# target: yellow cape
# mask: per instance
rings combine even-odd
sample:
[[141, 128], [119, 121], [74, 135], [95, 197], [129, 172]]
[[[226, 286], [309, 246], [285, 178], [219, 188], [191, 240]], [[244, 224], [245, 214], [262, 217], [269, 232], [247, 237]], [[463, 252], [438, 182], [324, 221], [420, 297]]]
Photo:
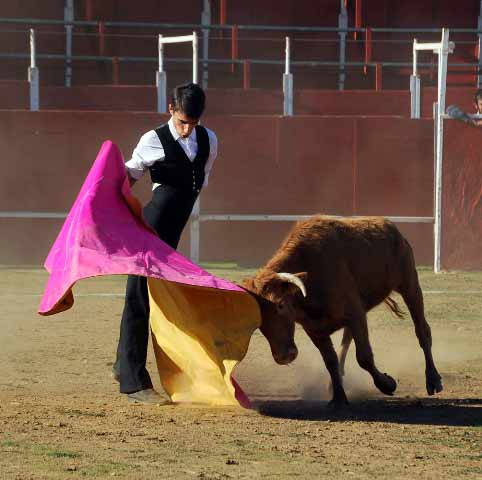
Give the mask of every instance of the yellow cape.
[[259, 327], [261, 321], [259, 308], [255, 299], [245, 292], [223, 290], [189, 285], [151, 278], [148, 278], [150, 301], [150, 318], [153, 342], [161, 383], [174, 402], [189, 402], [213, 405], [237, 405], [244, 403], [240, 399], [244, 393], [235, 392], [231, 377], [234, 368], [246, 355], [250, 339], [255, 329]]

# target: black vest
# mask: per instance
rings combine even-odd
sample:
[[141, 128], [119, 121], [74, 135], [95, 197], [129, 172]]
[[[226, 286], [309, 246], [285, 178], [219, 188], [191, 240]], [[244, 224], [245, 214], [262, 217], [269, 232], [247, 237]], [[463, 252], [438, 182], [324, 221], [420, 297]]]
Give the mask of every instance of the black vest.
[[188, 191], [197, 195], [201, 189], [205, 178], [205, 167], [210, 152], [209, 137], [206, 129], [200, 125], [196, 126], [196, 135], [198, 147], [197, 155], [193, 161], [190, 160], [180, 145], [173, 137], [169, 129], [169, 124], [164, 124], [155, 130], [164, 149], [165, 157], [163, 161], [157, 161], [149, 168], [152, 182], [170, 186], [176, 189]]

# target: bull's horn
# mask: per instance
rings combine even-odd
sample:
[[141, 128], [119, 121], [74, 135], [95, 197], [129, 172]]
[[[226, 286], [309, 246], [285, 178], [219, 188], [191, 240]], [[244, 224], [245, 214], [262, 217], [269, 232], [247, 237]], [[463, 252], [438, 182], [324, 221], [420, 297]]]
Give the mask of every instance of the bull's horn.
[[277, 273], [277, 276], [282, 279], [290, 283], [292, 283], [296, 285], [301, 291], [304, 297], [308, 296], [307, 295], [305, 286], [302, 280], [294, 274], [282, 272], [283, 273]]

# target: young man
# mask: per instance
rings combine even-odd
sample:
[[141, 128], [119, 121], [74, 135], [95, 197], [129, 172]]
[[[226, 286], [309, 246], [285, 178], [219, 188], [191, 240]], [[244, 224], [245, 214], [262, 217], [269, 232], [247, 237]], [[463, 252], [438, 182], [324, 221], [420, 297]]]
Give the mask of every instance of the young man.
[[[475, 114], [482, 115], [482, 89], [478, 89], [475, 94], [474, 99], [475, 111], [476, 109]], [[482, 126], [482, 119], [478, 119], [474, 118], [472, 120], [472, 124], [476, 126]]]
[[[207, 185], [210, 172], [217, 154], [217, 138], [214, 132], [198, 124], [205, 108], [205, 93], [197, 84], [190, 83], [175, 87], [169, 109], [171, 117], [167, 123], [143, 135], [126, 165], [126, 169], [132, 185], [149, 169], [152, 182], [153, 199], [143, 208], [144, 218], [164, 242], [176, 249], [182, 232], [188, 220], [195, 202], [203, 186]], [[121, 322], [117, 358], [113, 368], [113, 377], [120, 382], [120, 392], [127, 394], [130, 402], [143, 403], [166, 404], [171, 402], [166, 394], [161, 395], [152, 388], [152, 383], [146, 367], [146, 362], [149, 333], [149, 304], [147, 282], [147, 278], [129, 275], [127, 283], [125, 304]]]

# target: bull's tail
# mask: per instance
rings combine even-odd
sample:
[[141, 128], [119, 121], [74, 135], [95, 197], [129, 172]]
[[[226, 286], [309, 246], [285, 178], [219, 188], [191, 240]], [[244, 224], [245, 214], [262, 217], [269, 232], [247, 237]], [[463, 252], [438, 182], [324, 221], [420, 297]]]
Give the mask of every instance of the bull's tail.
[[406, 313], [402, 310], [394, 299], [390, 297], [387, 297], [384, 301], [384, 302], [391, 311], [399, 318], [404, 318], [405, 314]]

